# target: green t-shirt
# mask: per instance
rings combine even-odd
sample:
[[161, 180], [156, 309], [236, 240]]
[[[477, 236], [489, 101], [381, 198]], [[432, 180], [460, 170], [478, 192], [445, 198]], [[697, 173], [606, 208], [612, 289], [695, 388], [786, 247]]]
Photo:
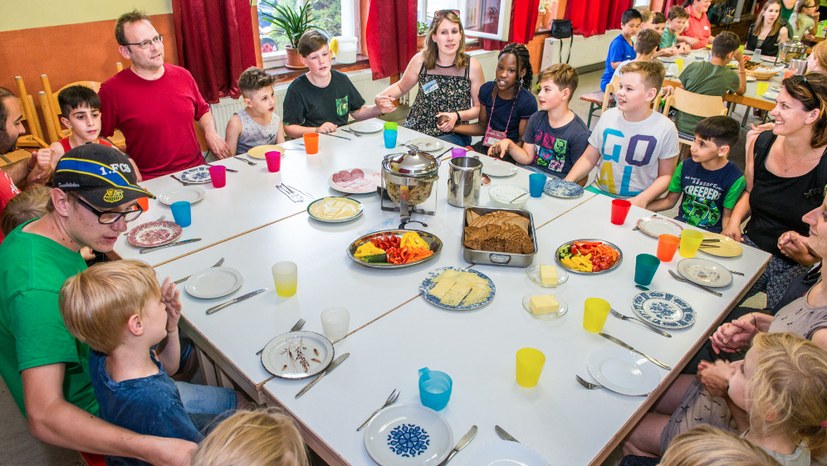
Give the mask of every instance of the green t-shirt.
[[661, 36], [661, 40], [658, 48], [662, 50], [671, 47], [676, 44], [677, 38], [677, 34], [673, 33], [667, 26]]
[[28, 369], [58, 363], [66, 363], [63, 391], [66, 400], [85, 411], [97, 415], [98, 407], [91, 384], [88, 365], [89, 347], [74, 338], [65, 327], [58, 306], [58, 293], [65, 280], [85, 269], [86, 265], [80, 254], [65, 247], [50, 239], [39, 235], [23, 232], [21, 226], [14, 230], [0, 245], [0, 312], [0, 372], [21, 412], [26, 415], [20, 371]]
[[[734, 92], [738, 89], [740, 82], [737, 72], [722, 66], [714, 65], [709, 62], [695, 62], [688, 65], [680, 75], [680, 80], [685, 90], [695, 93], [722, 97], [728, 92]], [[694, 128], [702, 118], [677, 111], [675, 122], [678, 132], [694, 136]]]

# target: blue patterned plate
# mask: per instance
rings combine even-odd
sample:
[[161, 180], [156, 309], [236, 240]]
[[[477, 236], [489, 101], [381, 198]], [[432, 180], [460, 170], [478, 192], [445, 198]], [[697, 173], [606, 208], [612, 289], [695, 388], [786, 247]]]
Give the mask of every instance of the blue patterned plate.
[[365, 447], [372, 459], [382, 466], [437, 465], [447, 456], [454, 444], [451, 428], [437, 412], [417, 404], [391, 406], [381, 411], [365, 428]]
[[656, 291], [646, 291], [638, 294], [633, 298], [632, 307], [635, 314], [644, 320], [658, 327], [666, 329], [681, 329], [691, 326], [695, 320], [695, 312], [691, 306], [683, 299], [666, 292]]
[[584, 192], [584, 188], [577, 183], [564, 180], [551, 176], [547, 180], [544, 189], [545, 193], [553, 197], [564, 198], [564, 199], [575, 198], [582, 196]]
[[189, 183], [198, 183], [202, 184], [211, 182], [211, 177], [209, 171], [209, 167], [203, 165], [196, 167], [183, 171], [178, 177], [183, 181]]
[[[467, 311], [477, 309], [488, 305], [493, 299], [496, 292], [496, 288], [493, 282], [489, 277], [478, 271], [473, 269], [463, 269], [455, 267], [443, 267], [430, 272], [423, 281], [419, 288], [420, 292], [426, 301], [438, 307], [449, 310]], [[463, 304], [468, 298], [474, 296], [475, 290], [471, 289], [460, 304], [454, 305], [444, 303], [436, 296], [431, 293], [434, 287], [436, 286], [440, 276], [446, 271], [455, 271], [461, 273], [468, 273], [473, 274], [485, 281], [489, 289], [489, 293], [480, 301], [468, 304]]]

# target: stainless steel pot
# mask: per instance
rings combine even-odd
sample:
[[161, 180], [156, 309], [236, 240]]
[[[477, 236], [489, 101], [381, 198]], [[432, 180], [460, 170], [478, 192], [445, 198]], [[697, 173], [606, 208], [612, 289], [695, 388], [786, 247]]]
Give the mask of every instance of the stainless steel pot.
[[785, 64], [789, 64], [792, 59], [806, 59], [806, 45], [799, 41], [794, 39], [792, 39], [782, 43], [779, 47], [779, 60]]
[[430, 196], [434, 183], [438, 178], [439, 164], [435, 157], [428, 153], [419, 151], [413, 148], [406, 153], [389, 154], [383, 159], [382, 168], [383, 183], [389, 197], [394, 203], [399, 204], [405, 203], [409, 206], [414, 206], [425, 202]]

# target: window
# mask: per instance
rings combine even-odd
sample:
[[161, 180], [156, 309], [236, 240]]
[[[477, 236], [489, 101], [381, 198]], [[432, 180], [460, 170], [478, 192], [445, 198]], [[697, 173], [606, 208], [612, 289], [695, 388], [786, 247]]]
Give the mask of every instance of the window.
[[[330, 37], [341, 36], [359, 37], [358, 30], [358, 0], [312, 0], [312, 15], [314, 19], [313, 25], [327, 33]], [[279, 66], [285, 57], [285, 46], [289, 44], [287, 38], [268, 20], [263, 13], [270, 15], [274, 14], [274, 8], [258, 0], [258, 25], [262, 57], [266, 64], [270, 66]], [[297, 4], [301, 5], [305, 0], [270, 0], [272, 4], [285, 6], [295, 11]]]
[[506, 41], [508, 40], [510, 22], [511, 0], [418, 0], [418, 15], [417, 20], [429, 26], [435, 11], [446, 9], [456, 9], [460, 11], [460, 16], [467, 36]]

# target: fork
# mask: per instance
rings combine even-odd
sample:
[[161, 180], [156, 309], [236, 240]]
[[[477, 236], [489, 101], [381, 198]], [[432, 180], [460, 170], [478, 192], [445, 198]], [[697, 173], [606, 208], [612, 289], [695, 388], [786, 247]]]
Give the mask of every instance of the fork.
[[[192, 275], [189, 275], [174, 281], [175, 285], [180, 284], [188, 280]], [[211, 268], [213, 268], [220, 267], [223, 263], [225, 259], [223, 257], [215, 263]]]
[[[589, 390], [594, 390], [602, 388], [607, 388], [601, 384], [589, 382], [579, 376], [580, 375], [575, 375], [576, 379], [580, 385]], [[632, 396], [637, 396], [646, 397], [649, 395], [647, 394], [641, 394]]]
[[[226, 171], [229, 172], [234, 173], [238, 173], [238, 170], [232, 169], [228, 167], [225, 167]], [[208, 162], [205, 162], [205, 165], [212, 167], [217, 166], [213, 164]]]
[[[303, 318], [300, 318], [294, 325], [287, 333], [296, 331], [301, 330], [306, 322]], [[265, 344], [261, 349], [256, 352], [256, 356], [260, 356], [263, 352], [267, 345]]]
[[352, 134], [356, 136], [357, 137], [362, 137], [362, 134], [359, 133], [353, 130], [351, 130], [347, 128], [338, 128], [341, 130], [350, 134]]
[[707, 287], [696, 283], [689, 280], [677, 274], [671, 270], [668, 270], [670, 274], [675, 280], [693, 285], [719, 297], [721, 297], [723, 293], [718, 292]]
[[622, 320], [627, 321], [625, 320], [635, 321], [640, 323], [650, 330], [663, 336], [668, 338], [672, 338], [672, 335], [660, 329], [653, 326], [647, 322], [643, 320], [636, 317], [632, 316], [625, 315], [614, 309], [610, 308], [611, 315]]
[[251, 166], [256, 166], [256, 163], [248, 159], [237, 155], [238, 156], [234, 156], [235, 159], [242, 161], [246, 163]]
[[397, 389], [394, 389], [388, 397], [383, 405], [372, 413], [356, 430], [358, 432], [362, 430], [380, 411], [386, 408], [396, 402], [401, 392]]

